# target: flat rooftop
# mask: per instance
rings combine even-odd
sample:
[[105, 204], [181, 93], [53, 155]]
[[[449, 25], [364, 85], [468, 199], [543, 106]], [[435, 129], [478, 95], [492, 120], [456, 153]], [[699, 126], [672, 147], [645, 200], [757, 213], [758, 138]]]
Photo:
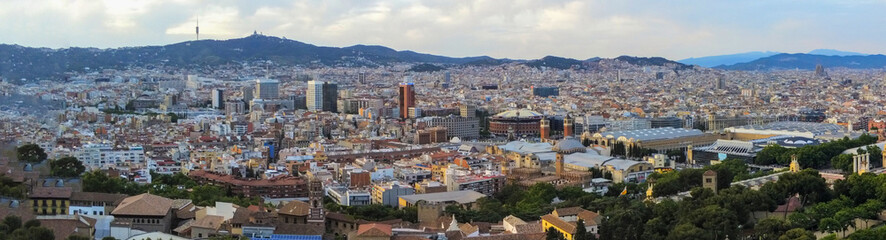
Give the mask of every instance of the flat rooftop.
[[401, 199], [411, 204], [414, 204], [419, 201], [423, 200], [432, 203], [457, 202], [463, 204], [472, 203], [483, 197], [487, 196], [483, 194], [472, 190], [465, 190], [461, 191], [443, 192], [438, 193], [420, 194], [410, 195], [404, 196], [400, 196]]

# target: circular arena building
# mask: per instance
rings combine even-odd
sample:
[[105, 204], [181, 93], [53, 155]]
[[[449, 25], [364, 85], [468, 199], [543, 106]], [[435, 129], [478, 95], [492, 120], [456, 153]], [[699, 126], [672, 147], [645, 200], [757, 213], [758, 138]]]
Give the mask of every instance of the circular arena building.
[[540, 122], [544, 116], [541, 113], [526, 109], [518, 109], [514, 110], [508, 110], [489, 117], [489, 129], [490, 133], [498, 135], [507, 135], [509, 127], [513, 127], [515, 135], [538, 135], [540, 128]]

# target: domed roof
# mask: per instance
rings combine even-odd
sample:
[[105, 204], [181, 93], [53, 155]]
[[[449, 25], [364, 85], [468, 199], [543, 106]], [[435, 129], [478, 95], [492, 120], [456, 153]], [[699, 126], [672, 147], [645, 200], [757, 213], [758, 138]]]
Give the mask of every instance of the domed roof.
[[578, 140], [575, 137], [569, 136], [557, 142], [557, 144], [553, 146], [552, 150], [561, 153], [565, 153], [582, 152], [585, 150], [585, 146]]
[[527, 109], [516, 109], [514, 110], [510, 110], [499, 113], [494, 116], [497, 117], [508, 118], [529, 117], [542, 117], [543, 115], [541, 113]]

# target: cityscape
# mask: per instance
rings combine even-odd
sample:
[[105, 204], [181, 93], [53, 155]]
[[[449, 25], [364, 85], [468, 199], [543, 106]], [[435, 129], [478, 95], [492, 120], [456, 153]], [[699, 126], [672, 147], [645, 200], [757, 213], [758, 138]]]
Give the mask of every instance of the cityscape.
[[[733, 3], [737, 14], [762, 11], [751, 24], [713, 16], [724, 4], [704, 2], [711, 12], [687, 6], [687, 11], [657, 3], [615, 3], [543, 1], [452, 3], [371, 1], [355, 3], [304, 1], [263, 3], [212, 1], [58, 1], [12, 1], [0, 4], [1, 31], [0, 42], [0, 240], [169, 240], [192, 239], [233, 240], [413, 240], [767, 239], [776, 240], [849, 239], [886, 239], [886, 64], [881, 34], [867, 33], [840, 38], [808, 35], [808, 25], [796, 23], [824, 8], [857, 15], [821, 26], [837, 35], [885, 17], [871, 11], [885, 4], [817, 2], [794, 12], [795, 3]], [[730, 26], [743, 35], [750, 24], [796, 33], [797, 39], [759, 29], [761, 37], [709, 38], [725, 46], [702, 43], [683, 33]], [[37, 20], [67, 8], [58, 18], [72, 21], [30, 29], [22, 21]], [[599, 7], [620, 13], [599, 27]], [[102, 28], [77, 15], [111, 19]], [[390, 23], [390, 29], [368, 27], [359, 21]], [[53, 37], [45, 39], [36, 31], [53, 30]], [[689, 21], [711, 17], [710, 26]], [[655, 27], [679, 29], [662, 35]], [[327, 30], [334, 25], [350, 33]], [[567, 33], [586, 30], [598, 35]], [[675, 13], [651, 11], [656, 6]], [[2, 9], [31, 9], [22, 13]]]

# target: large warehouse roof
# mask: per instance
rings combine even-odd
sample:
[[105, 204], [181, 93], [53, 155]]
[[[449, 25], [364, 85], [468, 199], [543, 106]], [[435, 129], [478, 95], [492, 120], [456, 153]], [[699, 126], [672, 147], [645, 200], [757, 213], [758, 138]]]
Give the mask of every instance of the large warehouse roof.
[[608, 138], [616, 139], [623, 137], [626, 139], [634, 139], [634, 141], [647, 141], [678, 138], [685, 137], [703, 135], [704, 133], [697, 129], [687, 129], [679, 128], [665, 127], [663, 128], [656, 128], [632, 130], [618, 131], [598, 133], [601, 136]]

